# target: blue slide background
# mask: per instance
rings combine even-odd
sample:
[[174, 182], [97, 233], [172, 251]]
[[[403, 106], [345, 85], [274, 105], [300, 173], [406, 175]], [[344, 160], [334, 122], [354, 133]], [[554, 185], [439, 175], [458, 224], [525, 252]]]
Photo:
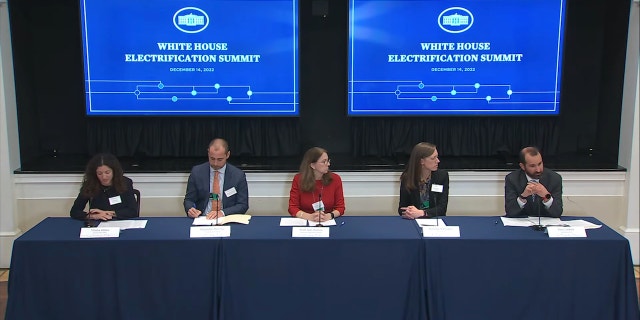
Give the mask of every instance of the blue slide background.
[[[298, 11], [297, 0], [235, 1], [194, 0], [190, 1], [111, 0], [107, 1], [82, 0], [81, 10], [85, 75], [86, 109], [88, 115], [238, 115], [243, 116], [266, 115], [287, 116], [298, 115]], [[261, 55], [259, 63], [221, 62], [125, 62], [125, 54]], [[196, 7], [207, 13], [210, 23], [204, 31], [197, 33], [184, 33], [174, 26], [174, 14], [184, 7]], [[210, 43], [228, 43], [228, 51], [172, 51], [159, 49], [157, 42]], [[169, 68], [193, 68], [200, 71], [186, 72], [172, 72]], [[182, 15], [194, 11], [182, 11]]]
[[[462, 115], [502, 115], [531, 114], [554, 115], [559, 113], [560, 83], [565, 4], [565, 0], [489, 0], [455, 1], [431, 0], [399, 1], [350, 0], [349, 75], [349, 115], [413, 115], [417, 114]], [[488, 54], [522, 53], [522, 62], [424, 62], [410, 63], [388, 62], [388, 55], [418, 54]], [[473, 23], [468, 30], [458, 33], [447, 33], [438, 25], [438, 16], [445, 10], [452, 7], [462, 7], [473, 13]], [[490, 50], [466, 51], [425, 51], [420, 47], [422, 42], [471, 42], [490, 43]], [[455, 68], [455, 72], [435, 71], [431, 68]]]

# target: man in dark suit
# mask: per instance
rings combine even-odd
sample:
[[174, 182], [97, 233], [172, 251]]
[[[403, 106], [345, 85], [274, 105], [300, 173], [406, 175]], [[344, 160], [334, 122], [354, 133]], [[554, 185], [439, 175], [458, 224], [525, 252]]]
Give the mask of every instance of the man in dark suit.
[[521, 169], [510, 173], [505, 178], [505, 211], [507, 217], [538, 216], [538, 211], [541, 216], [552, 217], [560, 217], [563, 211], [562, 196], [562, 177], [555, 172], [549, 169], [544, 169], [543, 164], [542, 157], [538, 149], [534, 147], [526, 147], [520, 151], [519, 159], [519, 165]]
[[224, 139], [215, 139], [210, 142], [208, 149], [208, 157], [209, 161], [193, 167], [188, 180], [184, 203], [185, 211], [189, 217], [194, 218], [204, 214], [210, 219], [231, 214], [244, 214], [248, 209], [248, 188], [245, 172], [226, 162], [230, 155], [228, 144]]

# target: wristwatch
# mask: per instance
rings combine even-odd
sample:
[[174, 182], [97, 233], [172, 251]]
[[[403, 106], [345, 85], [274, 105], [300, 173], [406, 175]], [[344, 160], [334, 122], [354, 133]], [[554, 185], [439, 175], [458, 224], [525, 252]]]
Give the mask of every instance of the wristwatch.
[[335, 216], [333, 212], [330, 212], [330, 214], [333, 220], [334, 218], [335, 220]]

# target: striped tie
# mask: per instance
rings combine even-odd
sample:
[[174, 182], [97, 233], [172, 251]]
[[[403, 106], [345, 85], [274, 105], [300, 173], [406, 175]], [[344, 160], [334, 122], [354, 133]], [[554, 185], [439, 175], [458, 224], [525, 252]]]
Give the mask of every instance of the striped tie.
[[[532, 179], [531, 182], [538, 183], [539, 183], [539, 179]], [[533, 194], [532, 197], [532, 199], [535, 203], [536, 199], [536, 194]]]

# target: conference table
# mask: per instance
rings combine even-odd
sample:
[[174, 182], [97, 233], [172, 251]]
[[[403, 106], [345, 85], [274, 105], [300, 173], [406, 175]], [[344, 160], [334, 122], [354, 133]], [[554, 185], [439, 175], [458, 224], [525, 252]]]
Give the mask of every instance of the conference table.
[[[191, 219], [184, 217], [149, 217], [145, 228], [121, 230], [119, 238], [79, 239], [82, 222], [66, 218], [47, 218], [15, 240], [9, 277], [6, 319], [357, 319], [638, 319], [638, 302], [628, 241], [607, 226], [587, 231], [588, 238], [550, 238], [544, 233], [527, 228], [503, 227], [499, 217], [443, 217], [446, 224], [460, 227], [460, 238], [423, 238], [421, 230], [414, 221], [388, 216], [340, 217], [336, 226], [329, 227], [329, 238], [292, 238], [292, 227], [279, 227], [280, 217], [253, 216], [249, 225], [232, 225], [230, 238], [190, 238]], [[580, 218], [600, 224], [596, 219]]]

